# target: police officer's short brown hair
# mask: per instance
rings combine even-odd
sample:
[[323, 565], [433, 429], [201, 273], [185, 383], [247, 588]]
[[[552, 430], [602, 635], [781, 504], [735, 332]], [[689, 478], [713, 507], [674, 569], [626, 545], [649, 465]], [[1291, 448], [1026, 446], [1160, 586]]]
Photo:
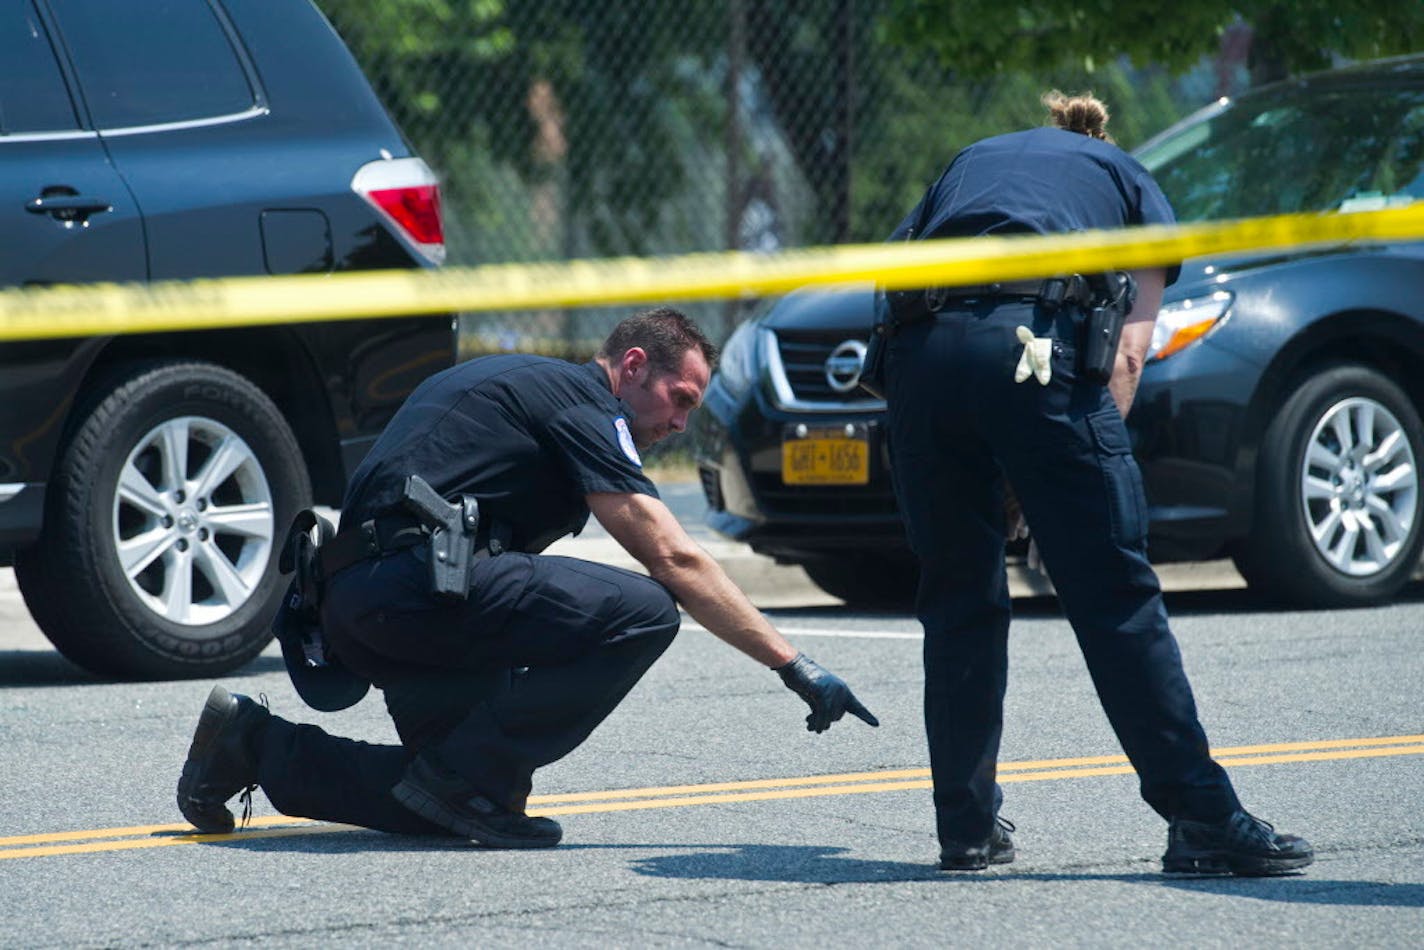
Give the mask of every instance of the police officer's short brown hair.
[[638, 313], [621, 321], [610, 334], [603, 344], [598, 355], [613, 364], [618, 363], [630, 348], [637, 347], [645, 350], [654, 373], [659, 375], [679, 372], [685, 353], [692, 349], [699, 349], [710, 367], [715, 366], [719, 350], [686, 315], [672, 308], [660, 307]]

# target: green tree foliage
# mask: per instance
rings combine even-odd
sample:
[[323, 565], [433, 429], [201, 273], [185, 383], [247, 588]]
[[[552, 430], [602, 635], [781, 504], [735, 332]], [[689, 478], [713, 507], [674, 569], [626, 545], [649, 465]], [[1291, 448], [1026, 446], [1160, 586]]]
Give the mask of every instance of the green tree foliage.
[[[475, 203], [489, 219], [500, 216], [498, 197], [483, 190], [478, 182], [501, 178], [501, 169], [513, 170], [528, 187], [547, 186], [558, 198], [546, 212], [545, 233], [529, 247], [505, 249], [511, 257], [565, 256], [579, 249], [573, 223], [588, 232], [582, 243], [606, 252], [647, 251], [638, 237], [653, 230], [663, 209], [688, 183], [679, 128], [706, 113], [722, 94], [703, 73], [686, 66], [722, 48], [721, 15], [712, 4], [676, 10], [651, 0], [604, 3], [593, 0], [317, 0], [370, 76], [379, 95], [426, 158], [445, 172], [451, 198]], [[484, 164], [476, 176], [469, 163]], [[449, 175], [455, 167], [472, 174]]]
[[1331, 65], [1332, 55], [1361, 59], [1414, 51], [1424, 44], [1424, 5], [1412, 0], [1196, 0], [1167, 7], [1133, 0], [1023, 0], [1008, 5], [994, 0], [890, 0], [886, 21], [893, 41], [907, 48], [931, 52], [963, 76], [986, 77], [1006, 71], [1033, 71], [1074, 66], [1090, 71], [1123, 55], [1139, 65], [1153, 64], [1173, 70], [1182, 70], [1217, 50], [1222, 32], [1241, 19], [1253, 29], [1252, 76], [1257, 83]]
[[[1284, 62], [1315, 66], [1326, 48], [1360, 56], [1407, 47], [1417, 38], [1424, 5], [1393, 0], [1313, 0], [1272, 4], [1200, 0], [1164, 16], [1129, 0], [1038, 0], [992, 6], [985, 0], [736, 0], [683, 4], [654, 0], [317, 0], [354, 52], [382, 99], [420, 152], [443, 176], [452, 261], [463, 263], [700, 250], [751, 243], [771, 246], [881, 240], [957, 150], [978, 137], [1041, 123], [1043, 90], [1093, 91], [1109, 103], [1115, 138], [1129, 148], [1205, 101], [1184, 101], [1171, 73], [1215, 49], [1236, 8], [1253, 20], [1258, 48], [1268, 39]], [[749, 242], [743, 209], [758, 202], [764, 229]]]
[[1165, 70], [1134, 69], [1121, 60], [1110, 62], [1090, 73], [1080, 68], [1008, 73], [992, 80], [967, 81], [945, 67], [932, 68], [923, 61], [916, 70], [892, 69], [881, 84], [887, 100], [883, 107], [863, 115], [858, 135], [853, 180], [854, 240], [883, 240], [960, 149], [983, 137], [1044, 124], [1048, 114], [1039, 97], [1052, 87], [1074, 92], [1092, 91], [1109, 105], [1109, 130], [1119, 144], [1130, 149], [1183, 116], [1195, 103], [1181, 102]]
[[883, 16], [882, 4], [858, 0], [783, 0], [777, 3], [746, 3], [748, 56], [800, 166], [823, 171], [809, 178], [819, 215], [808, 236], [814, 242], [882, 240], [952, 156], [966, 144], [988, 135], [1041, 124], [1047, 115], [1038, 98], [1048, 88], [1095, 91], [1112, 105], [1114, 137], [1129, 148], [1182, 116], [1189, 106], [1173, 97], [1165, 70], [1132, 68], [1119, 57], [1090, 68], [1073, 59], [987, 76], [975, 76], [930, 53], [923, 44], [896, 40], [900, 22]]

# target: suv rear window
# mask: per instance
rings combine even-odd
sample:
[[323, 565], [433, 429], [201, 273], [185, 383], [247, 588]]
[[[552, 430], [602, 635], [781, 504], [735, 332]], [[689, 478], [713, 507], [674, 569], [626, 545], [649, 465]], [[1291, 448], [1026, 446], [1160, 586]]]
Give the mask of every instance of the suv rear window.
[[5, 65], [0, 71], [0, 134], [75, 130], [77, 124], [71, 101], [46, 31], [29, 2], [0, 4], [0, 62]]
[[[254, 94], [226, 29], [207, 0], [142, 0], [133, 3], [110, 0], [51, 0], [93, 119], [99, 130], [165, 123], [229, 115], [246, 111], [254, 106]], [[142, 28], [135, 28], [134, 20], [142, 20]]]

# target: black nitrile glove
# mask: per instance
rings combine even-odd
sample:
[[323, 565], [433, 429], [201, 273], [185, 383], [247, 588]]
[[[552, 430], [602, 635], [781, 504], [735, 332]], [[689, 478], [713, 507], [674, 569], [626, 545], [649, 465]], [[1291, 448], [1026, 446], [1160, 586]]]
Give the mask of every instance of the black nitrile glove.
[[878, 719], [862, 704], [858, 701], [847, 684], [842, 679], [820, 666], [801, 652], [793, 661], [775, 670], [787, 687], [799, 695], [812, 709], [806, 720], [808, 730], [819, 733], [828, 729], [832, 723], [842, 718], [845, 713], [849, 712], [872, 726], [879, 726]]

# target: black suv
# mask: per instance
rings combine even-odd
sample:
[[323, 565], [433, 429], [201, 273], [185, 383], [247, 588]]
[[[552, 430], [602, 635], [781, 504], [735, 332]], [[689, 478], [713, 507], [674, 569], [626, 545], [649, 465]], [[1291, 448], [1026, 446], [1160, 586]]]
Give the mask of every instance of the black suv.
[[[1188, 261], [1166, 295], [1129, 424], [1151, 504], [1150, 552], [1157, 561], [1233, 558], [1251, 587], [1298, 604], [1339, 605], [1379, 602], [1398, 591], [1418, 565], [1424, 534], [1420, 465], [1424, 463], [1424, 242], [1399, 241], [1331, 246]], [[872, 314], [871, 287], [795, 293], [732, 335], [693, 432], [713, 527], [783, 561], [801, 564], [825, 590], [852, 601], [902, 600], [915, 581], [896, 509], [880, 419], [884, 404], [866, 397], [857, 384]], [[1135, 154], [1151, 170], [1183, 221], [1400, 206], [1424, 199], [1424, 57], [1407, 57], [1312, 75], [1216, 103], [1143, 145]]]
[[[11, 564], [36, 623], [67, 657], [96, 672], [129, 677], [208, 676], [242, 665], [263, 649], [280, 589], [276, 563], [284, 530], [296, 510], [312, 503], [338, 505], [349, 473], [416, 382], [454, 362], [453, 318], [443, 316], [0, 343], [0, 565]], [[119, 3], [112, 0], [6, 0], [0, 17], [0, 286], [437, 266], [445, 252], [436, 178], [407, 146], [336, 33], [308, 0], [169, 0], [163, 3]]]

